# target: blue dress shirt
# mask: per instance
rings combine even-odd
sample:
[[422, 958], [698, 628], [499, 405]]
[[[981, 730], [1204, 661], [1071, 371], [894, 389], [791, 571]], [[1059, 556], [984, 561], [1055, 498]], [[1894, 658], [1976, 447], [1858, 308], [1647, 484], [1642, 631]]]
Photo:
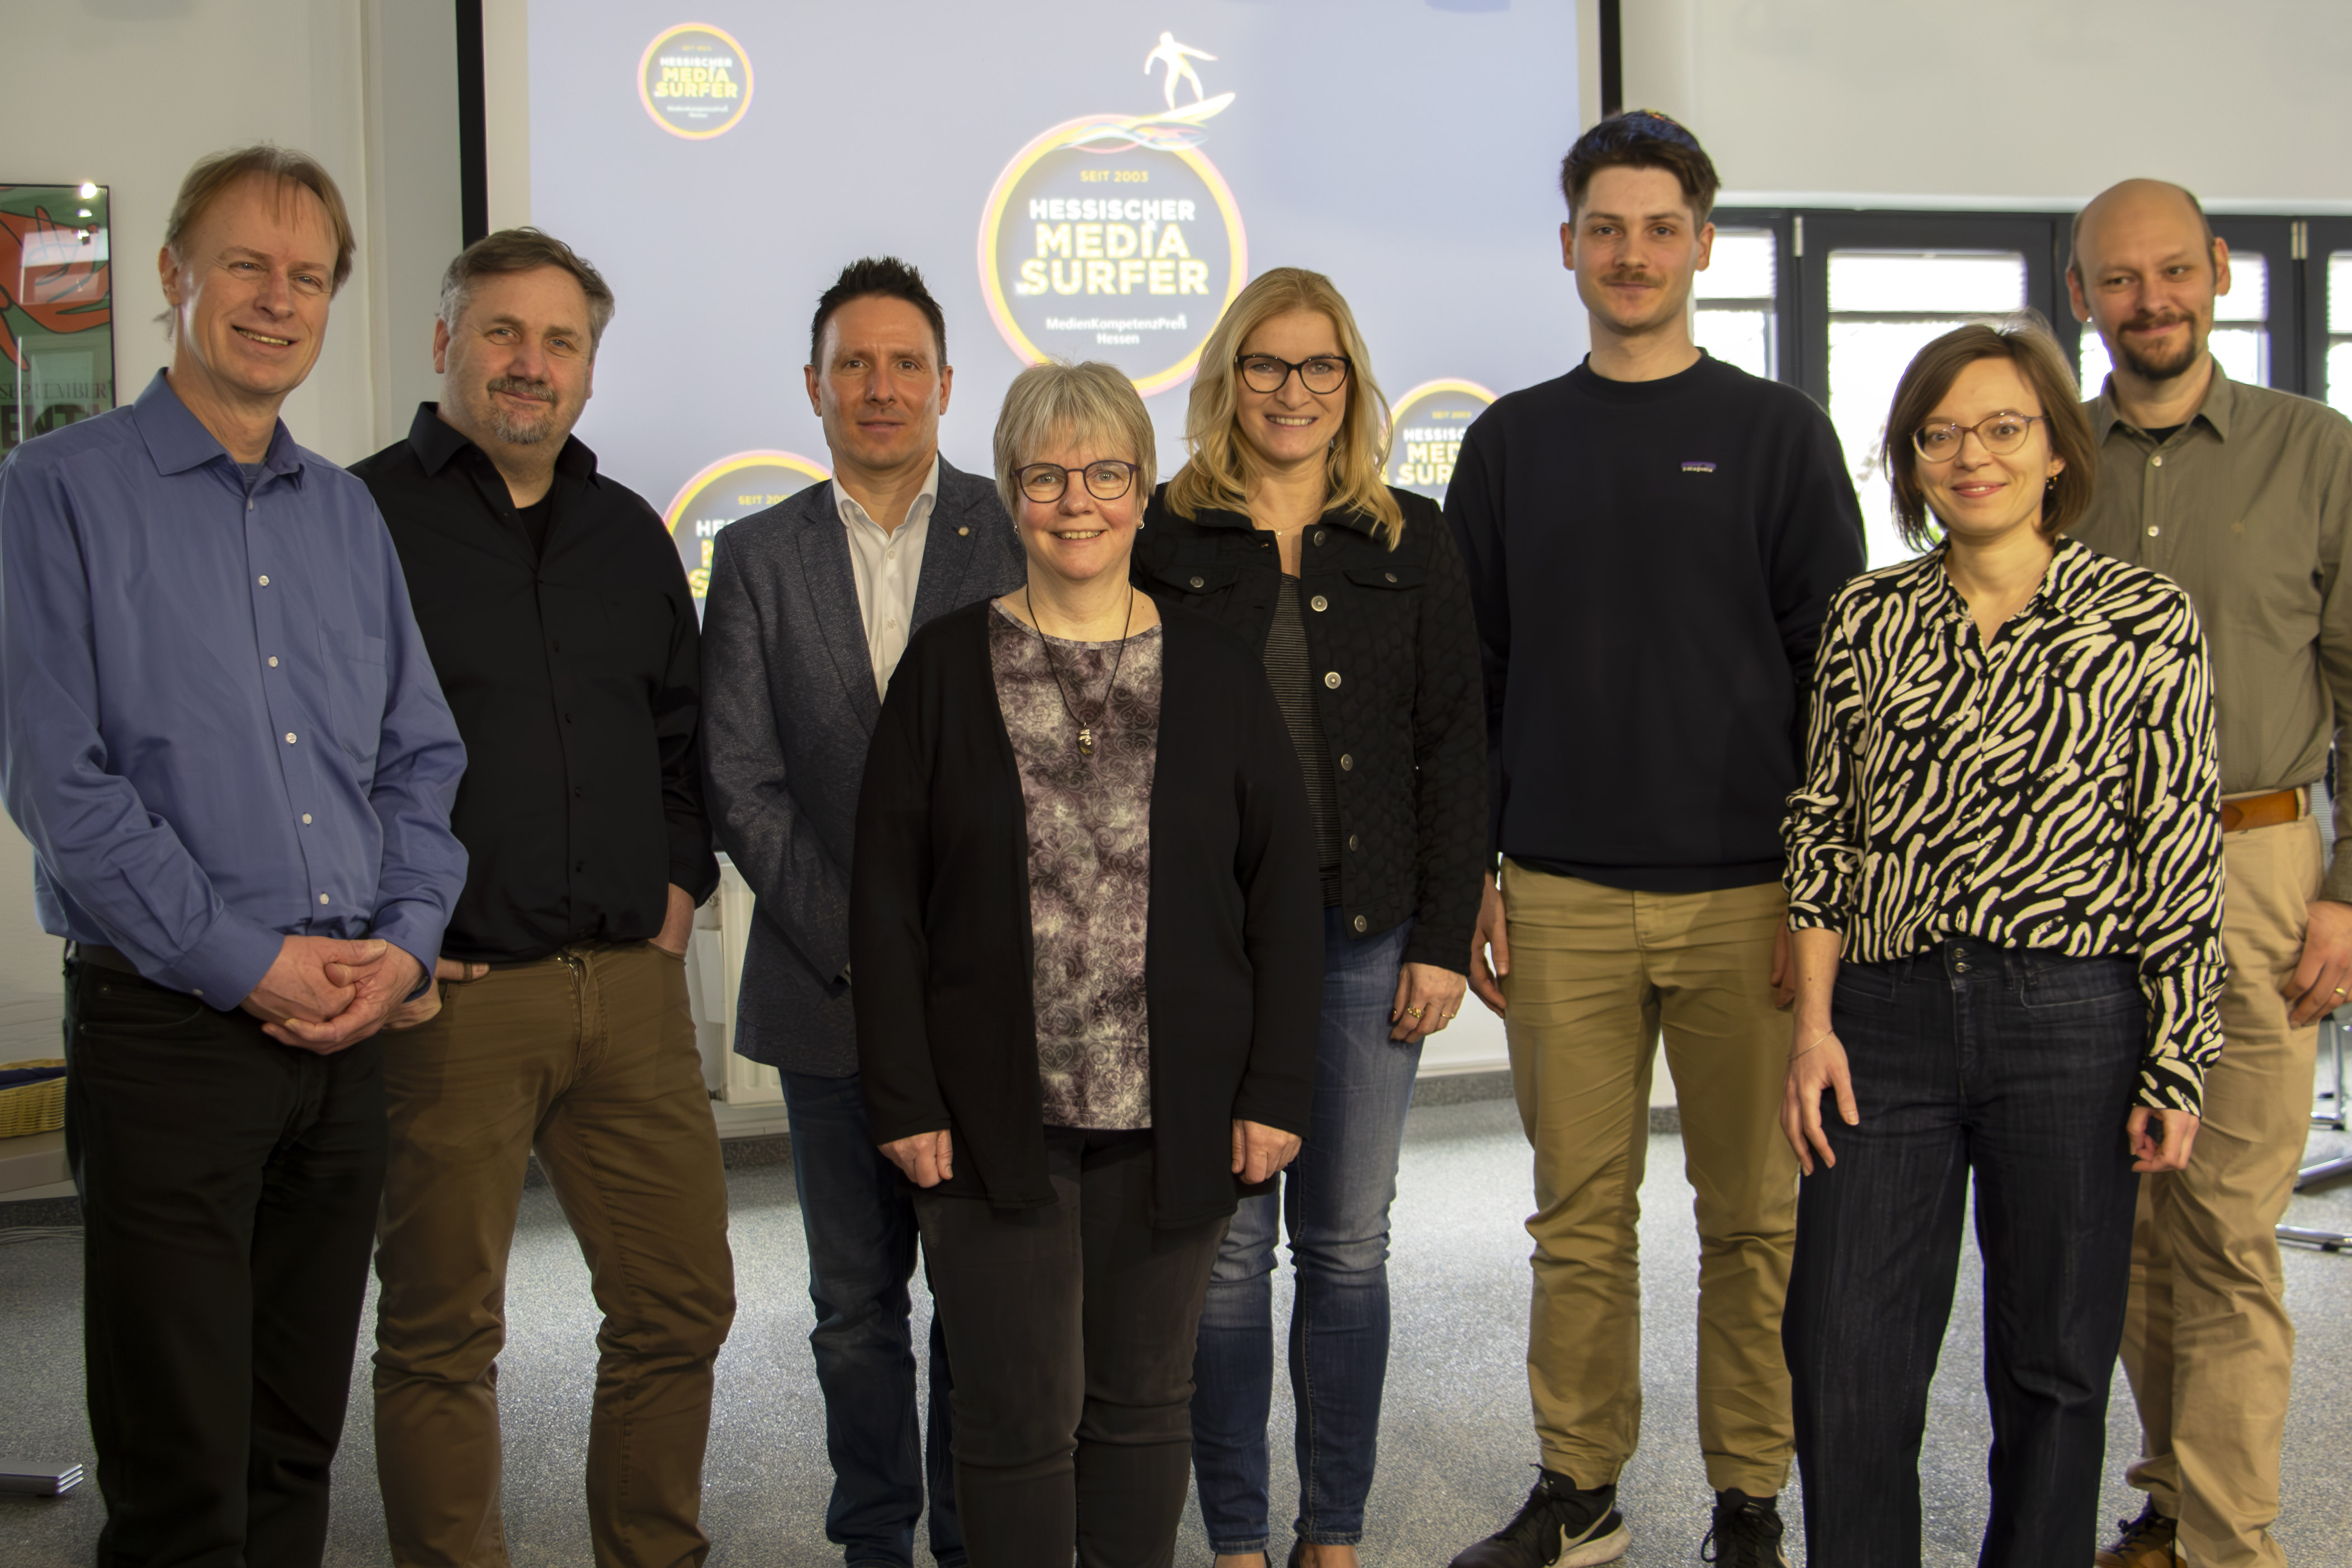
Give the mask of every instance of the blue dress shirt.
[[398, 558], [368, 489], [342, 469], [297, 445], [280, 422], [254, 483], [158, 374], [134, 404], [24, 444], [0, 464], [0, 701], [5, 704], [0, 776], [9, 812], [35, 848], [37, 913], [49, 932], [121, 950], [151, 980], [230, 1010], [260, 982], [288, 934], [384, 939], [416, 957], [429, 979], [467, 860], [448, 823], [465, 752], [414, 621]]

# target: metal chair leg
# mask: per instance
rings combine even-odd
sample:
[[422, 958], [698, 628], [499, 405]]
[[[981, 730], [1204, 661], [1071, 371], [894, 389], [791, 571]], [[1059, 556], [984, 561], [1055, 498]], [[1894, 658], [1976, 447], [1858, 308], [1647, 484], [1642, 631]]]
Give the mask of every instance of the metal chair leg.
[[[2332, 1062], [2331, 1112], [2314, 1111], [2311, 1120], [2314, 1128], [2341, 1133], [2352, 1127], [2347, 1119], [2344, 1029], [2333, 1012], [2321, 1022], [2323, 1049]], [[2331, 1253], [2352, 1250], [2352, 1235], [2281, 1224], [2275, 1230], [2280, 1241], [2308, 1246]], [[2352, 1175], [2352, 1155], [2320, 1161], [2300, 1168], [2294, 1190], [2305, 1191], [2319, 1184]]]

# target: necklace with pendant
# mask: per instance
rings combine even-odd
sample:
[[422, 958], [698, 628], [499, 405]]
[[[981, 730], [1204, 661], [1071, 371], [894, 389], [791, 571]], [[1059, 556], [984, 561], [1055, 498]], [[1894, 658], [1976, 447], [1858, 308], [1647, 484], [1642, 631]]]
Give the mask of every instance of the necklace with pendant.
[[1092, 721], [1084, 721], [1071, 703], [1069, 693], [1053, 655], [1050, 644], [1034, 615], [1027, 586], [1024, 583], [1024, 605], [1033, 630], [1037, 635], [1067, 717], [1079, 726], [1076, 745], [1081, 755], [1091, 757], [1095, 751], [1094, 729], [1108, 716], [1131, 624], [1134, 590], [1130, 587], [1119, 645], [1102, 699]]

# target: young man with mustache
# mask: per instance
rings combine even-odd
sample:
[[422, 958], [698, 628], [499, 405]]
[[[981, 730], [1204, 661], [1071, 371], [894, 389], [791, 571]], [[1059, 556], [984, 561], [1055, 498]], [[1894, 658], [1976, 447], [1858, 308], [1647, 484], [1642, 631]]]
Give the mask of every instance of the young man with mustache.
[[683, 568], [658, 516], [573, 437], [614, 299], [598, 272], [557, 237], [527, 227], [491, 234], [461, 252], [446, 272], [433, 347], [443, 397], [419, 407], [407, 437], [358, 465], [390, 523], [430, 652], [470, 752], [452, 822], [473, 863], [441, 949], [437, 989], [418, 1001], [386, 1073], [393, 1142], [377, 1264], [381, 1284], [374, 1379], [377, 1462], [394, 1562], [404, 1568], [504, 1562], [496, 1360], [503, 1343], [507, 1262], [529, 1160], [535, 1150], [584, 1254], [603, 1320], [585, 1480], [591, 1538], [598, 1568], [667, 1568], [701, 1563], [710, 1545], [698, 1521], [714, 1365], [735, 1309], [723, 1169], [687, 997], [684, 959], [695, 908], [719, 881], [700, 795], [698, 619]]
[[811, 1335], [835, 1476], [825, 1532], [857, 1566], [911, 1563], [929, 1486], [929, 1548], [941, 1568], [966, 1563], [949, 1456], [949, 1360], [936, 1316], [930, 1331], [929, 1433], [918, 1417], [908, 1290], [918, 1244], [911, 1190], [869, 1134], [854, 1026], [848, 899], [856, 802], [884, 693], [913, 632], [944, 612], [1015, 589], [1026, 576], [1023, 549], [992, 479], [960, 471], [939, 454], [939, 425], [952, 393], [942, 314], [916, 268], [887, 256], [852, 262], [818, 300], [803, 388], [822, 424], [835, 475], [719, 533], [707, 603], [709, 785], [718, 837], [758, 900], [740, 988], [736, 1051], [782, 1072], [817, 1324]]
[[[2187, 190], [2140, 178], [2103, 192], [2076, 218], [2068, 279], [2074, 310], [2108, 345], [2113, 374], [2089, 409], [2101, 450], [2098, 494], [2074, 534], [2105, 553], [2168, 574], [2192, 595], [2211, 649], [2220, 737], [2225, 880], [2223, 940], [2230, 973], [2221, 1008], [2226, 1045], [2206, 1084], [2203, 1123], [2186, 1169], [2143, 1177], [2124, 1360], [2138, 1402], [2144, 1447], [2127, 1479], [2148, 1500], [2096, 1560], [2107, 1568], [2168, 1568], [2176, 1553], [2202, 1568], [2274, 1568], [2287, 1560], [2268, 1530], [2279, 1511], [2281, 1449], [2294, 1345], [2275, 1235], [2307, 1139], [2318, 1020], [2352, 996], [2352, 858], [2328, 863], [2311, 796], [2352, 708], [2352, 422], [2321, 403], [2229, 379], [2208, 349], [2216, 297], [2231, 289], [2230, 255]], [[2338, 792], [2338, 844], [2352, 831], [2352, 807]]]
[[1497, 885], [1488, 885], [1472, 953], [1471, 985], [1506, 1022], [1517, 1102], [1535, 1155], [1534, 1288], [1528, 1363], [1543, 1475], [1514, 1521], [1454, 1559], [1454, 1568], [1528, 1568], [1616, 1561], [1630, 1542], [1614, 1487], [1636, 1444], [1642, 1399], [1637, 1222], [1654, 1054], [1663, 1033], [1700, 1228], [1698, 1430], [1714, 1499], [1712, 1561], [1731, 1566], [1783, 1563], [1776, 1498], [1789, 1473], [1794, 1436], [1779, 1330], [1792, 1257], [1798, 1169], [1777, 1125], [1789, 1051], [1782, 804], [1801, 776], [1811, 663], [1829, 595], [1863, 567], [1862, 521], [1836, 438], [1824, 413], [1801, 393], [1707, 358], [1692, 342], [1688, 300], [1711, 247], [1715, 167], [1687, 130], [1644, 110], [1603, 121], [1563, 161], [1563, 257], [1589, 313], [1591, 354], [1564, 377], [1502, 397], [1468, 430], [1445, 504], [1469, 573], [1486, 677]]
[[364, 486], [292, 439], [278, 410], [315, 365], [355, 244], [336, 184], [308, 154], [262, 144], [202, 159], [181, 185], [158, 258], [173, 358], [132, 404], [24, 444], [0, 464], [0, 691], [5, 691], [6, 805], [36, 853], [36, 902], [45, 930], [66, 938], [67, 1146], [83, 1207], [88, 1406], [107, 1515], [95, 1556], [107, 1564], [320, 1563], [385, 1159], [383, 1027], [426, 981], [467, 866], [448, 818], [466, 754], [419, 637], [394, 549]]

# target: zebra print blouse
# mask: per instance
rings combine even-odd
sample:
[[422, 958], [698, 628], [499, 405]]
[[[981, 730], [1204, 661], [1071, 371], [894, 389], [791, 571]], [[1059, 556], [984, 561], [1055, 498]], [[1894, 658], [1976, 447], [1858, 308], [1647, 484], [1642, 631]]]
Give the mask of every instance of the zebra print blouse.
[[1965, 935], [2001, 946], [2136, 959], [2151, 1020], [2137, 1100], [2151, 1107], [2199, 1111], [2204, 1072], [2220, 1053], [2221, 837], [2210, 665], [2190, 597], [2167, 578], [2062, 539], [2038, 594], [1985, 645], [1944, 570], [1944, 550], [1853, 579], [1831, 600], [1817, 658], [1806, 782], [1790, 796], [1783, 826], [1791, 926], [1841, 931], [1847, 960], [1883, 963]]

